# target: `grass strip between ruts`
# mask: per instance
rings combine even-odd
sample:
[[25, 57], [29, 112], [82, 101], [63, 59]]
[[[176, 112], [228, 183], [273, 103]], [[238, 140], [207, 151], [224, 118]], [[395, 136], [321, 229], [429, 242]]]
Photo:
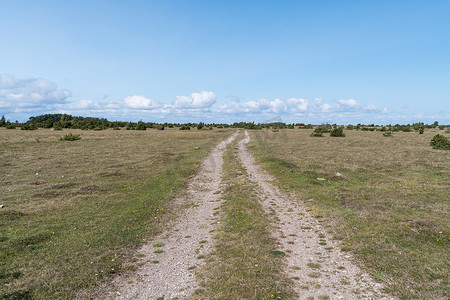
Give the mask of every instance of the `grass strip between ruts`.
[[215, 251], [207, 259], [207, 264], [198, 272], [203, 280], [204, 289], [196, 291], [201, 296], [210, 299], [289, 299], [293, 297], [292, 282], [285, 276], [282, 258], [286, 253], [277, 248], [277, 242], [271, 235], [271, 227], [270, 222], [259, 201], [258, 197], [255, 193], [255, 186], [250, 180], [246, 178], [245, 171], [238, 162], [236, 155], [235, 142], [225, 151], [224, 160], [224, 182], [226, 186], [222, 196], [224, 200], [220, 212], [221, 216], [216, 235]]

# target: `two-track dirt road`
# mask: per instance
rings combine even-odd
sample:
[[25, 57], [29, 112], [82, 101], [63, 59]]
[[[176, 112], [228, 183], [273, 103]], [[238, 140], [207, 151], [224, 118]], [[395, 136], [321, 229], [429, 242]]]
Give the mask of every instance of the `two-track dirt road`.
[[[218, 217], [213, 212], [219, 208], [222, 201], [221, 192], [224, 188], [222, 181], [223, 154], [226, 147], [236, 139], [239, 132], [235, 132], [232, 136], [218, 145], [203, 163], [200, 172], [190, 181], [187, 195], [177, 199], [185, 208], [175, 222], [163, 233], [153, 238], [151, 242], [140, 249], [140, 268], [131, 276], [117, 277], [104, 298], [125, 299], [195, 299], [192, 293], [198, 288], [194, 266], [202, 266], [204, 255], [210, 252], [214, 246], [211, 233], [216, 227]], [[273, 237], [277, 239], [281, 248], [286, 250], [285, 263], [288, 267], [285, 272], [295, 283], [294, 289], [298, 299], [395, 299], [390, 296], [383, 295], [381, 286], [352, 262], [350, 255], [344, 254], [321, 227], [320, 223], [307, 212], [302, 201], [282, 194], [273, 183], [273, 179], [258, 166], [247, 148], [250, 138], [246, 130], [244, 136], [238, 143], [238, 152], [239, 160], [247, 172], [248, 177], [259, 186], [257, 194], [268, 215], [272, 213], [269, 226], [273, 229]]]

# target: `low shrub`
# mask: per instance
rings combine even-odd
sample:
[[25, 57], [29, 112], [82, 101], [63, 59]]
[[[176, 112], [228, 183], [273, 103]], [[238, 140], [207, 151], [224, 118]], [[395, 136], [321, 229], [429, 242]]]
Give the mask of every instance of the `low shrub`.
[[71, 141], [80, 140], [81, 138], [82, 137], [78, 134], [74, 134], [70, 133], [65, 135], [58, 140], [63, 141]]
[[412, 129], [408, 126], [406, 126], [400, 130], [404, 131], [402, 132], [412, 132]]
[[135, 129], [138, 130], [145, 130], [147, 129], [146, 125], [142, 122], [141, 121], [139, 122], [138, 123]]
[[190, 130], [191, 129], [190, 126], [185, 125], [181, 125], [183, 126], [180, 126], [179, 130]]
[[16, 129], [16, 125], [13, 123], [8, 123], [10, 124], [6, 124], [5, 128], [8, 129]]
[[323, 137], [323, 133], [322, 132], [318, 132], [314, 131], [315, 132], [312, 132], [310, 136], [313, 137]]
[[37, 130], [38, 128], [36, 124], [32, 123], [25, 123], [21, 128], [21, 130]]
[[343, 130], [345, 128], [341, 127], [339, 127], [332, 129], [330, 132], [330, 136], [335, 137], [344, 137], [346, 136]]
[[392, 132], [390, 131], [385, 131], [387, 132], [383, 132], [383, 136], [386, 137], [392, 137]]
[[333, 127], [329, 124], [323, 124], [315, 128], [314, 132], [327, 133], [331, 132], [332, 128]]
[[450, 150], [450, 142], [448, 138], [442, 135], [438, 134], [437, 133], [432, 139], [430, 143], [433, 149]]

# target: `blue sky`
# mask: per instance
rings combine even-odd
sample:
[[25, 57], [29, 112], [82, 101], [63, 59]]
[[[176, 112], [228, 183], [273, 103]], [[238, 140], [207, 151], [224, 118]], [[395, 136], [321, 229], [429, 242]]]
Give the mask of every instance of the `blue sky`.
[[0, 113], [12, 120], [26, 121], [30, 116], [46, 113], [69, 113], [75, 115], [106, 117], [111, 120], [198, 122], [266, 121], [276, 117], [288, 122], [353, 124], [360, 123], [392, 124], [425, 121], [450, 125], [450, 1], [19, 1], [2, 1], [0, 12]]

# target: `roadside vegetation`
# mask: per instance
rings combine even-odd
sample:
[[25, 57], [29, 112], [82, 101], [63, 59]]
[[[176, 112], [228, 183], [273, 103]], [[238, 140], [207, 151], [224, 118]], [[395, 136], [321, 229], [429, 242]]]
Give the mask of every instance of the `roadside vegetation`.
[[172, 217], [170, 199], [181, 192], [187, 181], [201, 162], [218, 142], [230, 134], [229, 130], [199, 131], [183, 132], [178, 130], [116, 131], [84, 131], [66, 128], [70, 140], [79, 135], [83, 138], [72, 142], [60, 142], [61, 132], [44, 129], [29, 131], [13, 131], [0, 128], [0, 192], [1, 196], [0, 206], [0, 242], [0, 298], [13, 299], [31, 298], [40, 299], [72, 298], [84, 291], [89, 296], [89, 290], [109, 279], [113, 275], [135, 269], [131, 264], [134, 250], [148, 237], [158, 232], [165, 220]]
[[208, 299], [293, 299], [292, 282], [286, 278], [282, 260], [285, 253], [279, 249], [277, 243], [271, 235], [271, 230], [270, 222], [255, 192], [255, 186], [247, 177], [246, 172], [237, 160], [236, 153], [236, 141], [227, 148], [224, 157], [224, 182], [226, 186], [223, 195], [224, 202], [220, 209], [221, 218], [216, 234], [215, 252], [207, 257], [207, 263], [199, 273], [204, 281], [205, 289], [198, 291], [198, 296]]
[[251, 149], [266, 169], [277, 178], [281, 187], [308, 205], [312, 215], [320, 216], [320, 221], [335, 238], [341, 241], [341, 250], [353, 253], [360, 266], [368, 271], [373, 277], [386, 285], [389, 292], [403, 299], [449, 299], [449, 258], [450, 232], [448, 224], [449, 217], [450, 151], [437, 150], [430, 147], [430, 141], [441, 128], [427, 129], [422, 134], [390, 129], [395, 134], [388, 138], [370, 130], [348, 130], [344, 139], [324, 138], [310, 138], [311, 130], [251, 131], [252, 139]]
[[[448, 298], [449, 240], [449, 211], [448, 195], [450, 172], [449, 127], [437, 124], [385, 125], [329, 125], [241, 122], [232, 124], [123, 122], [58, 114], [33, 117], [26, 123], [12, 122], [0, 117], [0, 227], [0, 296], [9, 299], [33, 298], [37, 299], [72, 298], [76, 295], [87, 295], [100, 284], [107, 282], [116, 274], [134, 271], [133, 252], [151, 236], [158, 233], [172, 216], [170, 200], [181, 192], [202, 161], [217, 143], [232, 133], [229, 128], [251, 128], [252, 148], [260, 162], [278, 179], [284, 189], [302, 199], [342, 244], [342, 251], [351, 251], [365, 269], [402, 299], [418, 298], [423, 299]], [[213, 298], [220, 294], [225, 298], [288, 298], [292, 296], [290, 284], [283, 276], [280, 258], [284, 255], [270, 237], [267, 219], [254, 193], [256, 188], [245, 178], [245, 172], [236, 162], [231, 146], [226, 153], [224, 166], [227, 188], [224, 193], [223, 218], [217, 234], [218, 249], [209, 259], [205, 273], [213, 274], [200, 292]], [[309, 138], [312, 132], [324, 138]]]

